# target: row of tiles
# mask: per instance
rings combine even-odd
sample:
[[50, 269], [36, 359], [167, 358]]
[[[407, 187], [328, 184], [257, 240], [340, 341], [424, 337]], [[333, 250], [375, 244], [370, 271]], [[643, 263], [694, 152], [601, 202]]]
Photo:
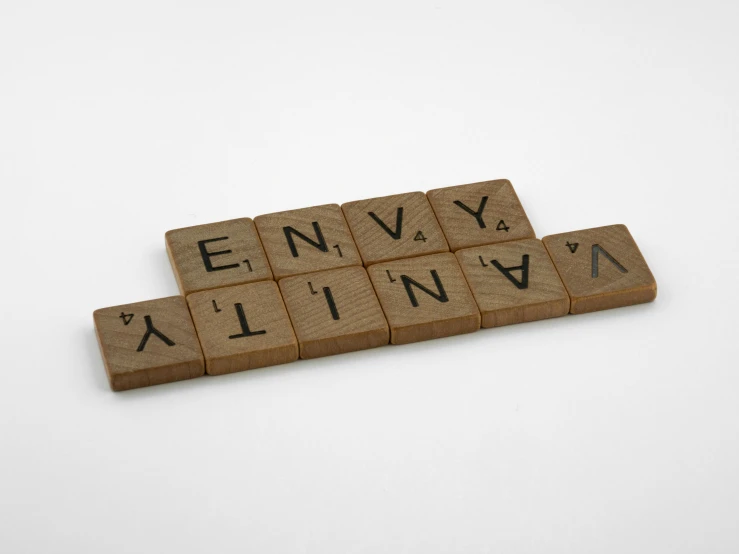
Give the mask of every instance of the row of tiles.
[[493, 327], [648, 302], [656, 297], [656, 282], [627, 228], [621, 224], [535, 239], [527, 239], [381, 263], [365, 268], [354, 266], [286, 277], [277, 283], [270, 280], [197, 292], [193, 294], [100, 309], [94, 313], [95, 327], [112, 389], [122, 390], [200, 376], [205, 372], [214, 375], [365, 349], [388, 344], [403, 344], [475, 331], [481, 327]]
[[413, 192], [346, 203], [341, 206], [332, 204], [257, 216], [254, 220], [244, 218], [168, 231], [165, 236], [168, 253], [182, 294], [270, 279], [276, 280], [295, 275], [336, 268], [380, 263], [394, 260], [459, 250], [464, 248], [536, 237], [535, 233], [509, 180], [496, 180], [432, 190], [427, 193]]

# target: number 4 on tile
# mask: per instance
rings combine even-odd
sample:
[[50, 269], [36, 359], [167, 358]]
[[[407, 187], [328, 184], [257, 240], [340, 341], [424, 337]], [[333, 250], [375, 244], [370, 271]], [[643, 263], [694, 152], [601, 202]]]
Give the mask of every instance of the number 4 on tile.
[[130, 314], [126, 314], [122, 311], [119, 317], [123, 320], [124, 324], [124, 325], [128, 325], [131, 321], [134, 316], [133, 312]]

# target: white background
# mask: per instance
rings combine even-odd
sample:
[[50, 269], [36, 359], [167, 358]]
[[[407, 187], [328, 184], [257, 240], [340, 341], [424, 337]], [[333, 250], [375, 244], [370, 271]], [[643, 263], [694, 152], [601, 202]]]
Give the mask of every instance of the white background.
[[[739, 5], [736, 1], [544, 2], [303, 2], [35, 2], [4, 0], [0, 5], [0, 172], [1, 202], [0, 551], [10, 553], [490, 553], [735, 553], [739, 548], [739, 367], [737, 363], [739, 119]], [[93, 309], [178, 293], [162, 240], [166, 230], [187, 225], [497, 178], [511, 178], [538, 236], [613, 223], [627, 223], [658, 281], [659, 297], [653, 304], [532, 323], [402, 347], [390, 347], [222, 377], [204, 378], [117, 394], [109, 390], [93, 330]]]

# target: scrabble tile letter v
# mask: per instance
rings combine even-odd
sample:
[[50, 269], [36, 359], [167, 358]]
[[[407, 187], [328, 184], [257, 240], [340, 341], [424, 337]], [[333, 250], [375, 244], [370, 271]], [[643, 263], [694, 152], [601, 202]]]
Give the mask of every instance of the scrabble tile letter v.
[[657, 287], [655, 280], [640, 251], [625, 225], [613, 225], [547, 236], [542, 239], [571, 298], [570, 313], [577, 314], [648, 302], [656, 299]]
[[347, 266], [361, 265], [361, 260], [339, 205], [331, 204], [264, 215], [255, 218], [255, 223], [276, 280], [289, 276]]
[[445, 238], [425, 194], [418, 192], [408, 193], [351, 202], [341, 205], [365, 266], [375, 263], [450, 251]]
[[197, 336], [184, 297], [176, 296], [100, 309], [92, 313], [104, 363], [111, 387], [115, 391], [119, 391], [197, 377], [204, 374], [204, 362]]
[[180, 291], [184, 295], [203, 290], [272, 279], [272, 274], [252, 220], [248, 218], [243, 218], [167, 231], [165, 235], [167, 250]]
[[509, 180], [496, 180], [431, 190], [426, 194], [440, 223], [452, 251], [470, 247], [535, 237], [535, 233]]

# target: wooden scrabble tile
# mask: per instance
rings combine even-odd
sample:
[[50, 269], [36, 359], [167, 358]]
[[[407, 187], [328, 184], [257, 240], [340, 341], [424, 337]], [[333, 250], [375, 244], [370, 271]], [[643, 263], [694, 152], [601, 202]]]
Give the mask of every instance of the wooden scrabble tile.
[[366, 349], [388, 344], [389, 336], [388, 326], [374, 291], [363, 267], [350, 267], [301, 275], [282, 279], [279, 286], [300, 345], [300, 357], [306, 359]]
[[500, 244], [481, 246], [457, 251], [456, 255], [482, 315], [482, 327], [488, 328], [561, 316], [569, 312], [570, 300], [566, 290], [543, 244], [537, 239], [525, 239]]
[[199, 292], [188, 296], [187, 300], [203, 351], [207, 374], [218, 375], [291, 362], [298, 359], [298, 344], [278, 287], [274, 280]]
[[168, 231], [165, 235], [167, 250], [180, 291], [184, 295], [203, 290], [272, 279], [272, 273], [252, 219], [242, 218], [215, 223], [200, 225]]
[[111, 388], [115, 391], [120, 391], [197, 377], [204, 374], [204, 362], [197, 336], [184, 297], [175, 296], [159, 299], [99, 309], [93, 315], [97, 336]]
[[341, 206], [365, 266], [385, 261], [449, 251], [446, 240], [426, 197], [421, 191], [390, 196], [374, 198], [346, 203]]
[[503, 179], [430, 190], [427, 195], [452, 251], [470, 247], [535, 237], [534, 231], [510, 181]]
[[404, 259], [373, 265], [367, 270], [390, 326], [392, 344], [403, 344], [476, 331], [480, 328], [480, 314], [466, 281], [454, 255], [449, 252], [421, 257]]
[[571, 298], [570, 313], [577, 314], [648, 302], [656, 298], [657, 286], [651, 271], [626, 226], [621, 224], [547, 236], [542, 239]]
[[362, 264], [361, 260], [339, 205], [331, 204], [258, 216], [254, 219], [276, 280], [293, 275]]

